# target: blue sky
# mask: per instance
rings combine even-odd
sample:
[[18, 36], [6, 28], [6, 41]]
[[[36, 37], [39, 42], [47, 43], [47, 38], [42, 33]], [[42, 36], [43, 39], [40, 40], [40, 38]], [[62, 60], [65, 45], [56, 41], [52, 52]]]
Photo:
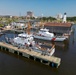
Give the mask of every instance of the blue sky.
[[0, 15], [18, 15], [16, 16], [22, 15], [22, 16], [26, 15], [26, 12], [29, 11], [33, 11], [36, 16], [41, 16], [42, 13], [43, 15], [44, 16], [55, 16], [59, 13], [60, 13], [64, 14], [62, 13], [66, 12], [68, 16], [76, 16], [76, 0], [0, 0]]

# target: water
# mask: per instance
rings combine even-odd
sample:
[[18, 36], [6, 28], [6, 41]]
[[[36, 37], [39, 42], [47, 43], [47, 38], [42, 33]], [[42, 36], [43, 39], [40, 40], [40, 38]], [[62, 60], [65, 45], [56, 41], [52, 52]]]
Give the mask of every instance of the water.
[[[54, 55], [61, 58], [61, 64], [59, 68], [57, 69], [58, 68], [53, 68], [49, 66], [47, 66], [38, 62], [34, 61], [30, 59], [27, 59], [25, 58], [11, 53], [3, 51], [0, 51], [0, 75], [76, 75], [76, 27], [75, 25], [73, 26], [75, 29], [75, 33], [70, 35], [69, 41], [68, 48], [58, 47], [56, 47], [56, 51]], [[16, 33], [15, 36], [12, 32], [12, 35], [10, 32], [9, 34], [1, 36], [0, 41], [1, 41], [2, 39], [3, 41], [5, 36], [9, 36], [10, 38], [18, 35]]]

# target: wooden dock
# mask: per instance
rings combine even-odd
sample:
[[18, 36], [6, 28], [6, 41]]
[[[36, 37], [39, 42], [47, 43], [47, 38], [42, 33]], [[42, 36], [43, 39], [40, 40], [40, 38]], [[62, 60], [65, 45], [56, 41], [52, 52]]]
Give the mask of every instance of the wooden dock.
[[32, 50], [31, 51], [27, 49], [18, 49], [18, 47], [15, 47], [9, 44], [2, 42], [0, 42], [0, 49], [3, 50], [13, 53], [18, 54], [16, 55], [20, 55], [24, 57], [34, 59], [32, 60], [38, 61], [47, 65], [51, 65], [49, 66], [58, 68], [60, 64], [61, 60], [60, 58], [52, 56], [45, 55], [45, 56], [40, 53], [36, 52]]

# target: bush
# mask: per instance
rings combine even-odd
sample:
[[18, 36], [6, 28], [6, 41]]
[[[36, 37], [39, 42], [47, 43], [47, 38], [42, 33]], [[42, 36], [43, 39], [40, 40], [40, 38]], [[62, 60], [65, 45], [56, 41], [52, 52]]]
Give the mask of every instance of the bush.
[[0, 24], [0, 27], [4, 26], [2, 25], [4, 24]]

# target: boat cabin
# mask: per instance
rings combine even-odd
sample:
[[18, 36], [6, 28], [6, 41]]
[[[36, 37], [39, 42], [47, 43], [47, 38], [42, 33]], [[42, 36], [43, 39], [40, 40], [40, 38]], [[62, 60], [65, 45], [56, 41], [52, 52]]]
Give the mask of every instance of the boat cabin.
[[38, 34], [42, 36], [53, 37], [54, 37], [54, 34], [49, 32], [49, 29], [45, 29], [47, 28], [43, 29], [40, 29], [40, 30]]

